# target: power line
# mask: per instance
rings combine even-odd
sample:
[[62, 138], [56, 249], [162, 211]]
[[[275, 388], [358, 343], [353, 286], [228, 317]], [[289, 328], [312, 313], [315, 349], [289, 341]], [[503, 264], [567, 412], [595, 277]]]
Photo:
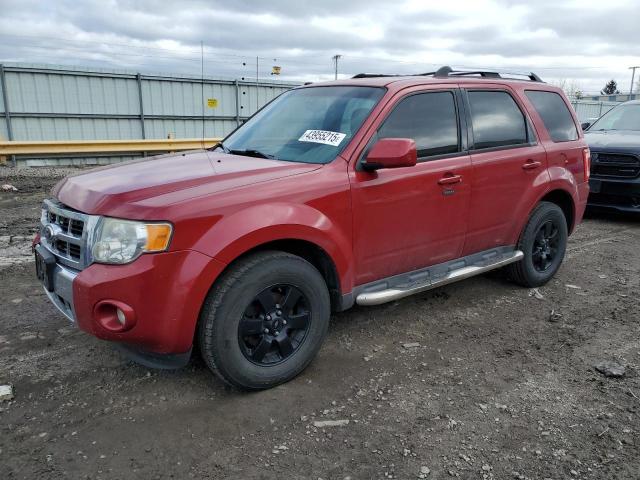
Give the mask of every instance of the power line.
[[[443, 66], [443, 63], [433, 63], [413, 61], [368, 56], [368, 57], [345, 54], [341, 56], [346, 60], [353, 59], [372, 61], [376, 61], [388, 63], [395, 63], [409, 65], [438, 67]], [[535, 70], [586, 70], [590, 69], [599, 70], [611, 70], [611, 67], [597, 66], [568, 66], [540, 66], [531, 67]], [[532, 68], [524, 65], [504, 65], [500, 67], [479, 65], [467, 65], [453, 64], [454, 67], [465, 69], [488, 69], [492, 70], [507, 69], [514, 70]]]
[[[51, 36], [24, 35], [0, 33], [0, 37], [23, 38], [60, 42], [68, 45], [52, 45], [50, 41], [47, 45], [21, 44], [25, 49], [41, 49], [49, 52], [53, 50], [82, 52], [88, 55], [106, 57], [113, 64], [120, 63], [112, 57], [135, 57], [170, 60], [180, 62], [189, 62], [194, 65], [201, 60], [197, 51], [189, 48], [166, 48], [128, 43], [82, 39], [73, 39]], [[399, 64], [418, 67], [441, 67], [441, 64], [369, 56], [347, 55], [337, 56], [343, 61], [347, 61], [348, 70], [355, 71], [353, 64], [363, 61], [386, 64]], [[207, 64], [237, 66], [239, 62], [234, 59], [240, 59], [247, 63], [257, 58], [253, 55], [242, 55], [222, 52], [216, 49], [203, 46], [204, 51], [207, 55]], [[322, 57], [306, 54], [293, 56], [287, 55], [277, 55], [266, 57], [257, 57], [259, 62], [263, 60], [269, 62], [276, 57], [286, 65], [301, 67], [308, 66], [319, 67], [325, 69], [329, 66], [328, 62], [315, 62], [309, 60]], [[598, 66], [568, 66], [545, 66], [533, 67], [534, 71], [562, 71], [567, 72], [585, 70], [615, 70], [608, 67]], [[502, 73], [512, 73], [507, 70], [529, 70], [528, 66], [514, 66], [488, 67], [476, 65], [452, 65], [456, 68], [475, 70], [480, 69], [495, 70]], [[334, 77], [337, 78], [337, 59], [333, 56]], [[101, 49], [91, 49], [88, 44], [99, 45]], [[151, 52], [163, 52], [162, 56]], [[126, 51], [121, 50], [126, 47]]]
[[[125, 47], [128, 49], [132, 48], [155, 51], [170, 52], [178, 54], [184, 58], [184, 53], [194, 55], [191, 57], [187, 57], [199, 62], [199, 50], [192, 50], [174, 49], [133, 44], [129, 43], [116, 43], [108, 41], [103, 41], [80, 39], [72, 39], [60, 37], [50, 36], [22, 35], [0, 33], [0, 37], [30, 38], [41, 40], [53, 40], [66, 43], [76, 44], [94, 44], [104, 46]], [[225, 53], [210, 48], [204, 45], [205, 53], [219, 56], [236, 58], [246, 60], [255, 59], [255, 55], [244, 55]], [[309, 62], [296, 56], [279, 55], [275, 55], [278, 59], [285, 60], [293, 60], [300, 64], [304, 64], [320, 66], [326, 66], [326, 63], [321, 63]], [[260, 57], [258, 59], [268, 61], [273, 60], [274, 56]], [[46, 46], [51, 49], [51, 44]]]
[[[171, 53], [182, 59], [198, 62], [199, 50], [191, 49], [174, 49], [163, 47], [156, 47], [131, 43], [124, 43], [84, 39], [73, 39], [55, 36], [24, 35], [0, 33], [0, 37], [27, 38], [42, 40], [52, 40], [60, 42], [75, 44], [92, 44], [104, 46], [123, 47], [129, 49], [133, 48], [143, 50]], [[438, 67], [442, 64], [369, 56], [347, 55], [339, 56], [347, 61], [354, 60], [375, 61], [380, 62], [419, 66], [429, 66]], [[574, 70], [612, 70], [608, 67], [591, 65], [581, 65], [573, 66], [568, 65], [564, 66], [537, 66], [533, 68], [538, 71], [555, 70], [569, 71]], [[309, 65], [326, 67], [325, 63], [314, 62], [308, 61], [305, 57], [286, 55], [274, 55], [280, 60], [294, 62], [301, 65]], [[205, 53], [221, 57], [237, 58], [246, 60], [255, 59], [255, 55], [242, 55], [222, 52], [205, 46]], [[481, 65], [454, 65], [463, 69], [498, 69], [495, 67], [488, 67]], [[520, 65], [503, 65], [500, 69], [527, 69], [531, 67]], [[118, 53], [119, 55], [138, 56], [147, 56], [151, 58], [164, 58], [157, 55], [134, 54], [135, 53]], [[267, 57], [257, 57], [261, 60], [271, 61], [274, 56]], [[25, 47], [44, 48], [39, 46], [26, 44]], [[45, 48], [52, 48], [49, 43]], [[85, 51], [82, 47], [76, 50]], [[310, 58], [320, 58], [319, 55]], [[221, 64], [221, 59], [216, 61]]]

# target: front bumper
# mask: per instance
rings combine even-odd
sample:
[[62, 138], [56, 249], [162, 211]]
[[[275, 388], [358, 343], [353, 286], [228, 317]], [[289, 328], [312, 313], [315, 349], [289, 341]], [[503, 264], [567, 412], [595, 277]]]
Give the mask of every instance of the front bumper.
[[77, 276], [78, 272], [67, 268], [59, 264], [56, 264], [53, 273], [54, 291], [52, 292], [44, 288], [45, 293], [57, 309], [71, 321], [75, 323], [76, 319], [74, 308], [73, 295], [73, 282]]
[[[226, 266], [222, 263], [196, 251], [180, 251], [143, 255], [135, 261], [126, 265], [92, 264], [80, 272], [56, 263], [53, 275], [53, 291], [46, 293], [53, 304], [82, 330], [99, 338], [124, 344], [129, 350], [133, 349], [150, 356], [188, 354], [192, 346], [195, 329], [203, 302], [213, 282]], [[120, 332], [112, 331], [101, 324], [97, 305], [105, 301], [113, 301], [128, 305], [135, 313], [136, 322], [130, 329]]]
[[612, 209], [623, 212], [640, 212], [640, 178], [630, 179], [605, 179], [596, 177], [589, 180], [591, 192], [588, 199], [588, 207]]

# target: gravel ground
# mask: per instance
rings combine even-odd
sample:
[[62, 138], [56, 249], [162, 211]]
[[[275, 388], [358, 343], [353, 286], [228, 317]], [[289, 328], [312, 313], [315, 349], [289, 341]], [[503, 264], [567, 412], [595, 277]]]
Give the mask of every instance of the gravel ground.
[[[0, 401], [0, 468], [2, 479], [45, 479], [70, 478], [106, 479], [201, 478], [267, 479], [271, 478], [352, 479], [390, 478], [557, 479], [637, 479], [640, 475], [640, 337], [639, 312], [640, 224], [637, 219], [599, 215], [587, 219], [571, 238], [566, 261], [554, 280], [538, 290], [521, 289], [503, 280], [497, 272], [379, 307], [357, 308], [334, 316], [329, 337], [313, 365], [292, 382], [269, 391], [246, 394], [227, 389], [197, 359], [180, 371], [152, 371], [127, 361], [110, 345], [78, 331], [50, 306], [35, 279], [31, 263], [7, 261], [0, 265], [3, 281], [0, 344], [0, 385], [12, 385], [14, 399]], [[39, 214], [39, 203], [62, 173], [57, 170], [11, 176], [0, 168], [0, 183], [12, 183], [19, 191], [1, 193], [0, 250], [7, 259], [22, 257], [10, 248], [28, 243]], [[623, 377], [608, 377], [594, 367], [614, 375], [616, 366], [624, 367]]]

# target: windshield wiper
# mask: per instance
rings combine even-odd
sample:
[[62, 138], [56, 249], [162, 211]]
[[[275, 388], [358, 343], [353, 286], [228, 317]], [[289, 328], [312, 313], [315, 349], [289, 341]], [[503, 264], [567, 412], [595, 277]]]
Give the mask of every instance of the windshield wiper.
[[269, 159], [275, 159], [275, 156], [268, 154], [256, 149], [247, 149], [243, 150], [229, 150], [225, 152], [238, 155]]
[[207, 150], [211, 151], [215, 151], [215, 149], [220, 148], [225, 152], [223, 153], [229, 154], [230, 152], [230, 150], [221, 142], [218, 143], [207, 149]]

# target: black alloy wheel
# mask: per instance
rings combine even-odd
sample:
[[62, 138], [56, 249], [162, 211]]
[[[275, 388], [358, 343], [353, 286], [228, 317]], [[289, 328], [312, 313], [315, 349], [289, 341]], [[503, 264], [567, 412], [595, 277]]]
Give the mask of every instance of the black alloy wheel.
[[549, 219], [541, 225], [536, 235], [533, 243], [532, 260], [534, 268], [539, 272], [544, 272], [548, 270], [553, 263], [558, 253], [560, 240], [559, 227], [554, 223], [554, 219]]
[[516, 249], [522, 251], [524, 255], [521, 261], [513, 263], [507, 267], [510, 277], [517, 283], [526, 287], [538, 287], [547, 283], [555, 274], [561, 266], [566, 250], [569, 226], [563, 210], [559, 205], [550, 202], [542, 201], [534, 208], [520, 236]]
[[298, 287], [286, 284], [278, 284], [262, 290], [251, 302], [246, 308], [238, 325], [238, 338], [241, 350], [247, 359], [256, 364], [263, 366], [275, 365], [283, 361], [295, 353], [305, 341], [312, 317], [308, 300]]
[[235, 262], [215, 283], [206, 298], [199, 321], [197, 337], [201, 355], [209, 367], [226, 382], [235, 387], [246, 390], [259, 390], [272, 387], [292, 379], [304, 370], [317, 354], [328, 331], [331, 309], [330, 295], [325, 279], [316, 267], [301, 257], [283, 251], [265, 250], [249, 254]]

